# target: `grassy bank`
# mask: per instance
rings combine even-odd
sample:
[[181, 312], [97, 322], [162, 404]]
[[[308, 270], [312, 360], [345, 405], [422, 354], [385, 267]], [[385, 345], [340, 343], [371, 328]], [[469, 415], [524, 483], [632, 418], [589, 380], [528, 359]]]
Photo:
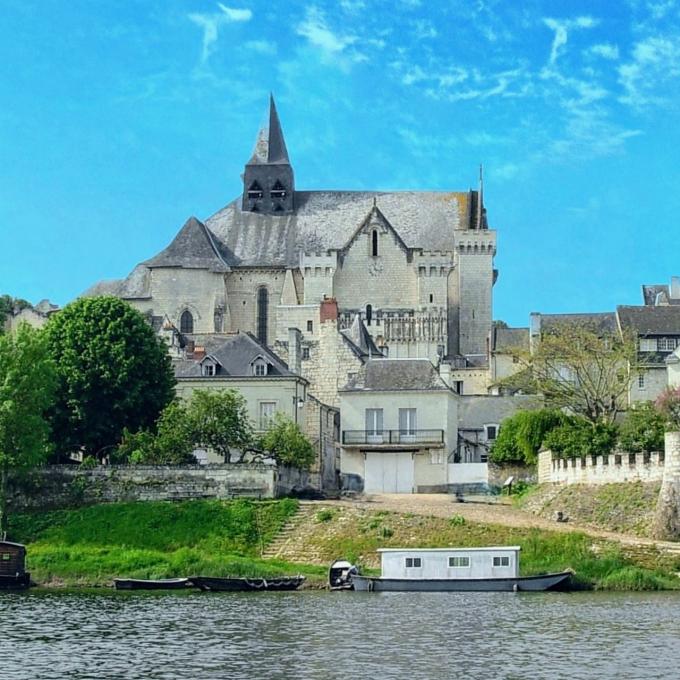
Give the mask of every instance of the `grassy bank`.
[[176, 503], [129, 503], [100, 505], [80, 509], [12, 516], [9, 537], [28, 545], [30, 570], [38, 584], [94, 586], [109, 585], [114, 577], [158, 578], [198, 575], [270, 576], [303, 573], [313, 582], [323, 583], [328, 562], [344, 556], [370, 570], [378, 568], [377, 547], [423, 547], [520, 545], [523, 575], [572, 569], [579, 587], [618, 590], [678, 589], [680, 581], [674, 574], [680, 570], [680, 559], [652, 550], [624, 553], [618, 544], [574, 532], [568, 533], [467, 522], [459, 515], [444, 518], [376, 511], [354, 506], [336, 506], [321, 508], [301, 524], [282, 561], [260, 559], [260, 553], [299, 506], [297, 501], [191, 501]]
[[319, 575], [324, 571], [315, 567], [259, 559], [260, 551], [278, 532], [287, 519], [298, 509], [297, 501], [287, 499], [272, 502], [230, 501], [192, 501], [176, 503], [159, 502], [107, 504], [79, 509], [12, 516], [10, 523], [10, 538], [28, 544], [28, 564], [36, 583], [58, 585], [109, 585], [114, 577], [157, 578], [197, 575], [244, 575], [269, 577], [282, 574], [304, 573], [310, 576]]

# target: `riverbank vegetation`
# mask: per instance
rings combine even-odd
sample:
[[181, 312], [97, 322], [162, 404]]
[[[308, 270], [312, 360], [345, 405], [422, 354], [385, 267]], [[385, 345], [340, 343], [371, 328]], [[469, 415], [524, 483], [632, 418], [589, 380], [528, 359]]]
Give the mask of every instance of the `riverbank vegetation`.
[[328, 563], [342, 555], [370, 570], [380, 567], [376, 550], [381, 547], [422, 547], [520, 545], [523, 575], [574, 569], [576, 587], [621, 590], [674, 589], [680, 587], [676, 573], [680, 568], [679, 559], [650, 549], [636, 552], [625, 551], [615, 542], [596, 539], [579, 532], [559, 532], [470, 522], [455, 514], [448, 518], [370, 510], [356, 506], [322, 506], [299, 525], [281, 560], [264, 560], [259, 555], [298, 509], [298, 501], [287, 499], [276, 501], [198, 501], [106, 504], [79, 509], [13, 516], [10, 526], [11, 538], [28, 544], [29, 566], [37, 583], [52, 585], [109, 586], [114, 577], [158, 578], [198, 575], [270, 576], [302, 573], [313, 583], [323, 584]]

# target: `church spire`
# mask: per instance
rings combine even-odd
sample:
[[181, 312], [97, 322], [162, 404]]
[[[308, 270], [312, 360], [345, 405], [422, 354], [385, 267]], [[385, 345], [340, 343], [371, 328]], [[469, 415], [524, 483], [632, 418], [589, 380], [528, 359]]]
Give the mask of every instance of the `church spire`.
[[245, 166], [242, 210], [277, 215], [289, 214], [294, 211], [294, 177], [287, 150], [273, 95], [270, 94], [268, 126], [260, 130], [252, 157]]

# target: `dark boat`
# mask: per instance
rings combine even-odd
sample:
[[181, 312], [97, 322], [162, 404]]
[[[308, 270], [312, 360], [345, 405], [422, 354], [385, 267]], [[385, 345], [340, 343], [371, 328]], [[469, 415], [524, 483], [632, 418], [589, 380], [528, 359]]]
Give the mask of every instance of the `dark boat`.
[[209, 577], [192, 577], [190, 580], [195, 586], [205, 591], [235, 592], [252, 591], [288, 591], [295, 590], [301, 586], [305, 579], [304, 575], [293, 577], [278, 577], [269, 579], [259, 578], [231, 578]]
[[352, 577], [359, 574], [357, 567], [347, 560], [336, 560], [329, 566], [329, 587], [331, 591], [342, 590], [352, 590], [354, 587], [352, 583]]
[[147, 580], [141, 579], [129, 579], [115, 578], [114, 585], [117, 590], [181, 590], [191, 587], [192, 585], [188, 578], [158, 579]]
[[0, 543], [0, 590], [23, 590], [28, 588], [31, 584], [30, 577], [30, 573], [25, 571], [26, 549], [24, 545], [2, 540]]

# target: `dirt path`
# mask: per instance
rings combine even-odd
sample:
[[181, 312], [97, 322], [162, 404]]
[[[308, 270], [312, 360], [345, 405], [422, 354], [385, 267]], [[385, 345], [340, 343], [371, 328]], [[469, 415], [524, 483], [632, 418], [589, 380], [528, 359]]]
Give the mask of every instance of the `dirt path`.
[[594, 537], [615, 541], [631, 548], [654, 548], [669, 553], [680, 554], [680, 543], [653, 540], [626, 534], [606, 531], [573, 522], [561, 523], [548, 520], [510, 505], [505, 499], [495, 502], [489, 502], [482, 496], [463, 503], [457, 502], [453, 496], [446, 494], [380, 494], [350, 500], [324, 501], [305, 501], [329, 507], [336, 505], [376, 511], [382, 510], [404, 514], [409, 513], [447, 518], [457, 514], [472, 522], [496, 524], [513, 527], [533, 527], [547, 530], [568, 532], [579, 531]]

